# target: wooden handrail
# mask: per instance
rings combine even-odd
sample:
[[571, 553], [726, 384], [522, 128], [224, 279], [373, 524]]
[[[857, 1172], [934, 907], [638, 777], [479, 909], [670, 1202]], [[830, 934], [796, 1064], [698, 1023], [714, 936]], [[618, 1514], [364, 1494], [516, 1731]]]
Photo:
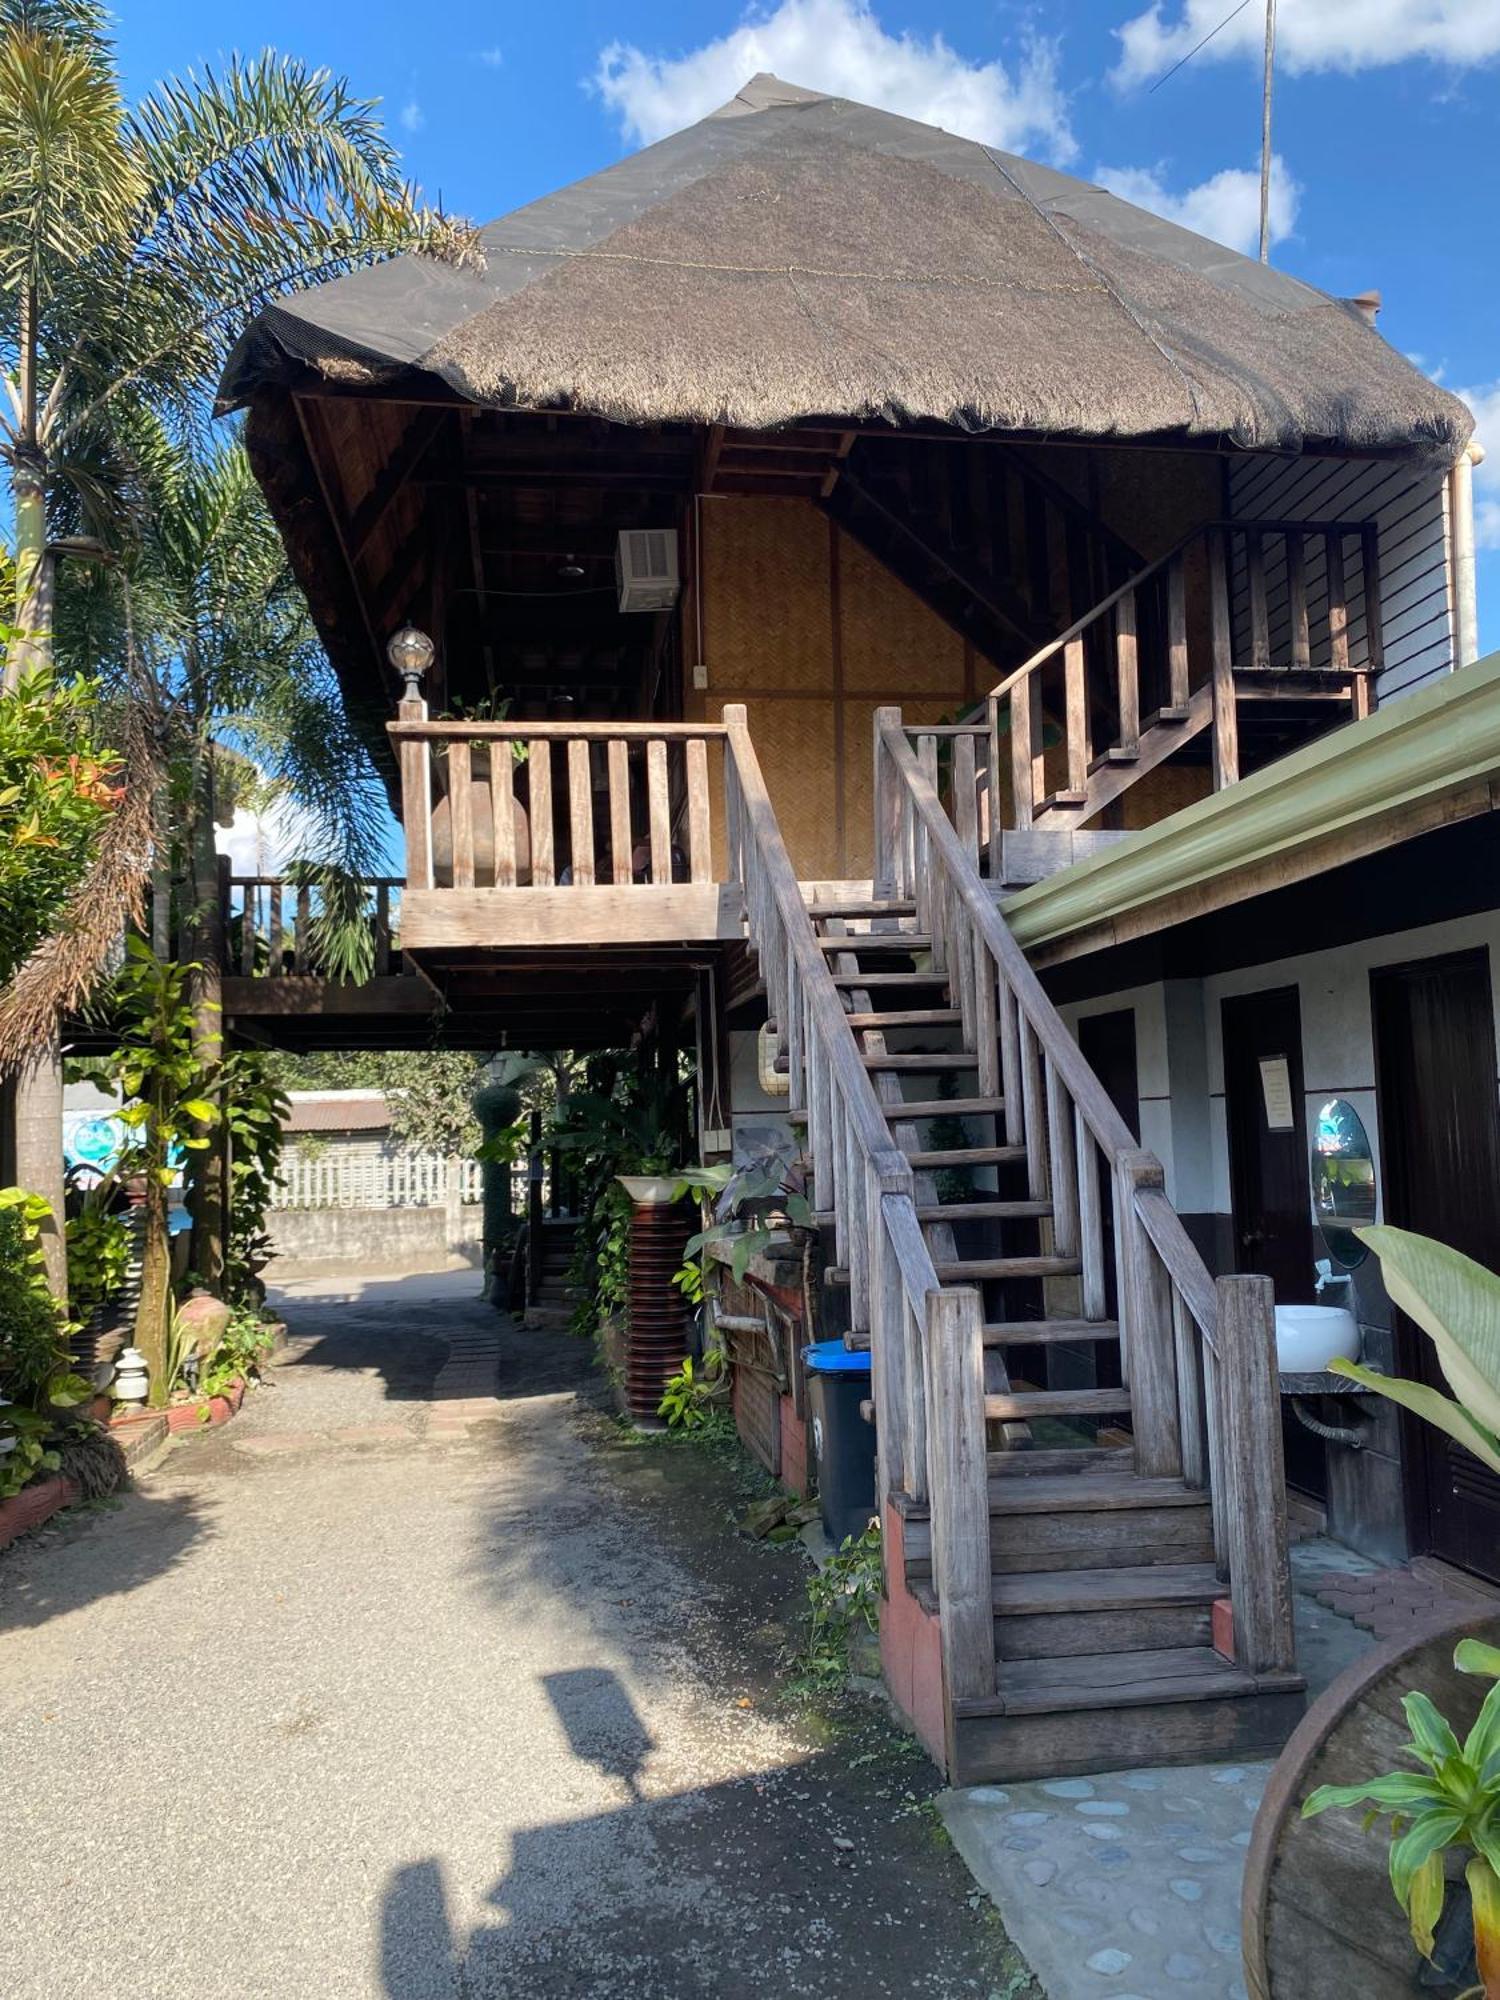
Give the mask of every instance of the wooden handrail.
[[387, 734], [395, 739], [527, 742], [533, 740], [550, 740], [593, 742], [622, 740], [627, 742], [717, 740], [728, 734], [723, 723], [635, 722], [513, 722], [399, 719], [386, 725]]

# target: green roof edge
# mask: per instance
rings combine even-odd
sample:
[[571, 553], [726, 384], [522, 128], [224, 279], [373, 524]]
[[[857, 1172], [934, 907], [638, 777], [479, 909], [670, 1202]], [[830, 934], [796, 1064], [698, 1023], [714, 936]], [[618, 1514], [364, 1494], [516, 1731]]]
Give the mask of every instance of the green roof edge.
[[1500, 768], [1500, 653], [1495, 653], [1306, 746], [1230, 788], [1190, 805], [1147, 829], [1004, 900], [1004, 916], [1018, 942], [1028, 950], [1296, 848], [1310, 838], [1345, 829], [1478, 780]]

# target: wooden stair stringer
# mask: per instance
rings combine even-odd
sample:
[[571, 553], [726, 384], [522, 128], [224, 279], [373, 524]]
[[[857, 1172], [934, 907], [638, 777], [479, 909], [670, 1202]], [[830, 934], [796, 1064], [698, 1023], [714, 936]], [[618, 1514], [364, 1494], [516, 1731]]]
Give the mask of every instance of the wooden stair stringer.
[[1190, 695], [1183, 719], [1155, 722], [1141, 731], [1136, 756], [1128, 762], [1100, 762], [1088, 776], [1083, 804], [1078, 805], [1043, 807], [1035, 814], [1034, 827], [1043, 830], [1061, 826], [1080, 827], [1207, 728], [1212, 720], [1212, 688], [1206, 685]]

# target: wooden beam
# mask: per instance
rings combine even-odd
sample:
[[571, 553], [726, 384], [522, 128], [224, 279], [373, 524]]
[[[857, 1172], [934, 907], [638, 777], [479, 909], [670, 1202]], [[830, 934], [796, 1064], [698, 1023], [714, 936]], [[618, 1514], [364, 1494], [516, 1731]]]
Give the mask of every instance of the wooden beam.
[[420, 412], [410, 421], [404, 434], [377, 476], [369, 492], [353, 511], [348, 528], [348, 543], [352, 560], [359, 561], [395, 500], [406, 487], [430, 448], [448, 421], [448, 412], [441, 410]]
[[414, 953], [452, 947], [484, 946], [506, 953], [532, 946], [623, 945], [658, 942], [702, 943], [743, 938], [743, 909], [738, 887], [725, 884], [633, 884], [627, 887], [576, 885], [550, 889], [409, 891], [403, 901], [401, 928], [403, 948]]

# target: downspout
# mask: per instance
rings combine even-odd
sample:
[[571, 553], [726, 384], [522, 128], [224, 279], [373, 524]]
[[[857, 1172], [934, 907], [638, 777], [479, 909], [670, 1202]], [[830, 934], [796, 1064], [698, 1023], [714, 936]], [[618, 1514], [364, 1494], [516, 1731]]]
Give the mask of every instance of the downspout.
[[1473, 468], [1484, 460], [1484, 448], [1472, 439], [1455, 462], [1449, 474], [1449, 501], [1453, 602], [1454, 666], [1460, 669], [1473, 663], [1479, 656], [1475, 538], [1473, 508]]

